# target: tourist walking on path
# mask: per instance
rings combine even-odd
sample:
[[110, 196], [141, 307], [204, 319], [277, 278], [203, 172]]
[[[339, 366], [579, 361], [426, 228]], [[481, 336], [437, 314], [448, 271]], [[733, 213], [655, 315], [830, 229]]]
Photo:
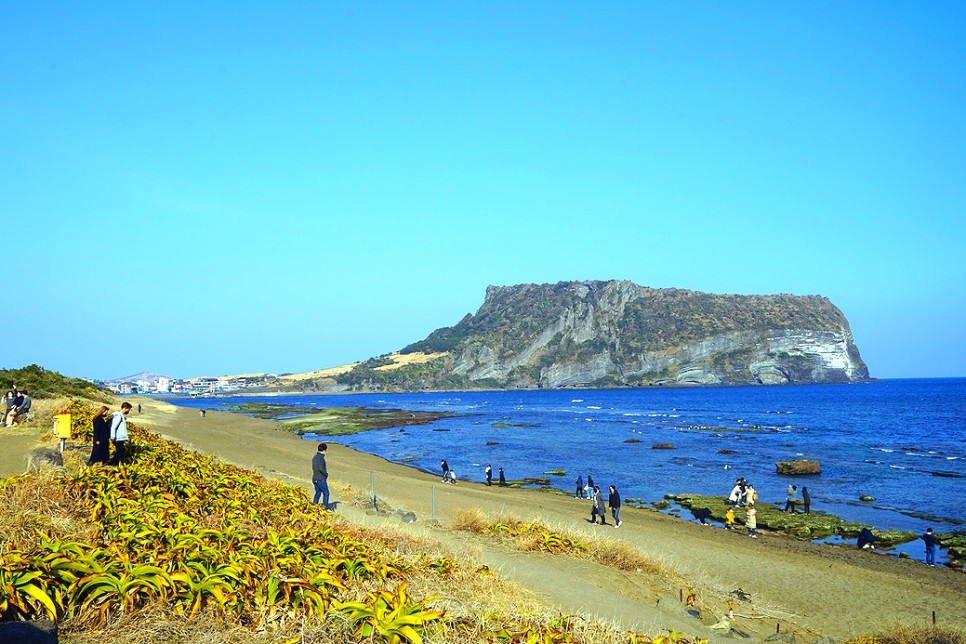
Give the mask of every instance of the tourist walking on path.
[[448, 480], [449, 467], [447, 461], [444, 459], [442, 459], [441, 462], [442, 478], [442, 482], [447, 482]]
[[599, 516], [601, 520], [600, 525], [606, 525], [606, 517], [604, 508], [602, 495], [599, 488], [595, 486], [592, 493], [592, 502], [591, 523], [596, 524], [596, 517]]
[[115, 412], [112, 416], [109, 435], [114, 447], [114, 454], [107, 464], [112, 466], [116, 466], [124, 462], [126, 458], [126, 443], [128, 439], [128, 432], [126, 420], [126, 416], [132, 410], [132, 405], [128, 402], [123, 402], [119, 412]]
[[312, 460], [312, 478], [315, 491], [313, 500], [313, 504], [318, 504], [320, 497], [322, 497], [323, 507], [327, 512], [329, 509], [329, 498], [330, 494], [327, 482], [327, 466], [325, 457], [327, 449], [327, 443], [320, 443]]
[[811, 501], [810, 494], [807, 487], [803, 486], [802, 491], [803, 511], [805, 515], [810, 515], [810, 511]]
[[505, 476], [503, 468], [502, 467], [498, 469], [499, 475], [499, 486], [502, 487], [508, 487]]
[[748, 530], [748, 536], [752, 538], [757, 538], [756, 531], [757, 525], [755, 504], [758, 498], [758, 494], [750, 483], [747, 483], [745, 489], [746, 519], [745, 525]]
[[939, 541], [933, 533], [932, 528], [928, 528], [921, 538], [922, 538], [925, 544], [925, 563], [930, 566], [935, 566], [935, 549], [940, 545]]
[[583, 480], [582, 475], [579, 474], [576, 480], [576, 485], [575, 498], [584, 498]]
[[609, 495], [608, 504], [610, 508], [612, 516], [615, 522], [615, 528], [619, 528], [622, 523], [619, 518], [619, 512], [621, 505], [621, 499], [619, 493], [612, 484], [609, 488]]
[[492, 468], [490, 464], [487, 464], [485, 468], [486, 484], [488, 486], [492, 486]]
[[108, 407], [102, 405], [97, 411], [92, 419], [93, 437], [93, 445], [90, 457], [87, 462], [88, 467], [97, 464], [107, 465], [109, 459], [110, 426], [107, 419]]
[[795, 513], [795, 506], [797, 502], [797, 486], [793, 485], [789, 485], [786, 489], [786, 502], [784, 511], [787, 512]]

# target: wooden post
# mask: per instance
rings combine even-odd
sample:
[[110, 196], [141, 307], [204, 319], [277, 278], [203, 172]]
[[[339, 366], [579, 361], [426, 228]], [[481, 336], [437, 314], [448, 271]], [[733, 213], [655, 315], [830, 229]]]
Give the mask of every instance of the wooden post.
[[683, 597], [683, 589], [679, 589], [679, 600], [682, 604], [684, 600]]
[[933, 626], [935, 626], [937, 621], [936, 616], [936, 612], [934, 611], [932, 611], [932, 622]]

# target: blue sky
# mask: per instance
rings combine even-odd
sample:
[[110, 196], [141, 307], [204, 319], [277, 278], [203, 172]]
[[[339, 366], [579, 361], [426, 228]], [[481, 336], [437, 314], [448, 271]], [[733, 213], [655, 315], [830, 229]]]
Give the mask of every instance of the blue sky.
[[712, 292], [822, 294], [844, 311], [873, 377], [966, 376], [966, 226], [965, 7], [960, 3], [493, 3], [46, 3], [11, 1], [0, 5], [0, 211], [7, 235], [0, 259], [8, 274], [0, 368], [36, 363], [69, 375], [110, 379], [146, 370], [184, 377], [265, 371], [299, 373], [394, 351], [479, 308], [487, 285], [610, 279]]

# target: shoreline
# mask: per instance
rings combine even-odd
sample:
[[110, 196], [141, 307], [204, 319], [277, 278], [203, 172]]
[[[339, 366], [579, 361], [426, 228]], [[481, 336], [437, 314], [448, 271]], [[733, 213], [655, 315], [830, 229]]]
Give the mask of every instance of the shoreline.
[[[872, 520], [867, 510], [892, 513], [913, 520], [923, 525], [919, 532], [931, 523], [938, 532], [957, 538], [966, 537], [966, 521], [955, 517], [927, 516], [913, 508], [892, 507], [888, 505], [878, 506], [872, 503], [864, 504], [840, 502], [830, 510], [820, 509], [815, 514], [825, 514], [843, 522], [861, 524], [878, 532], [916, 532], [916, 528], [902, 521]], [[636, 505], [651, 508], [666, 501], [670, 496], [691, 496], [695, 494], [692, 488], [680, 485], [680, 489], [668, 488], [663, 490], [651, 490], [645, 496], [635, 495], [640, 502]], [[561, 479], [550, 477], [551, 483], [545, 486], [524, 483], [521, 487], [528, 489], [543, 490], [548, 488], [562, 494], [572, 496], [572, 489]], [[399, 459], [393, 460], [387, 455], [386, 460], [420, 472], [432, 474], [436, 471], [431, 463], [427, 466], [423, 457], [419, 465], [408, 461]], [[326, 441], [340, 440], [340, 436], [351, 436], [354, 432], [335, 435], [325, 434], [316, 434], [310, 430], [305, 430], [306, 440]], [[469, 479], [464, 469], [458, 468], [457, 474], [462, 475], [461, 482], [467, 481], [482, 483], [482, 478], [477, 476], [478, 471], [474, 469], [469, 470]], [[782, 501], [774, 500], [780, 495], [772, 488], [767, 503], [768, 507], [784, 505], [784, 494], [780, 494]], [[924, 547], [920, 545], [909, 548], [911, 555], [920, 554]], [[530, 476], [516, 477], [512, 480], [518, 481], [541, 476], [531, 471]], [[454, 414], [452, 418], [476, 416], [481, 414]], [[298, 418], [287, 418], [279, 420], [270, 419], [283, 424]], [[705, 492], [699, 493], [704, 496], [726, 496], [726, 494], [717, 494]], [[681, 506], [678, 512], [685, 513], [687, 506]], [[230, 413], [245, 414], [243, 411], [231, 410]], [[375, 454], [362, 447], [359, 451]], [[197, 406], [183, 406], [187, 409], [197, 409]], [[674, 513], [659, 509], [662, 513], [669, 514]], [[450, 431], [448, 428], [433, 431]], [[846, 535], [843, 540], [854, 538]], [[903, 549], [901, 543], [896, 552]], [[914, 543], [914, 539], [903, 543]], [[327, 411], [320, 407], [317, 411]], [[420, 448], [426, 447], [420, 443]], [[942, 527], [936, 528], [937, 523]], [[178, 400], [186, 400], [182, 397]]]
[[[424, 531], [457, 547], [472, 539], [450, 531], [454, 515], [475, 506], [491, 517], [507, 512], [525, 520], [539, 520], [550, 526], [565, 526], [586, 536], [623, 541], [698, 587], [705, 614], [721, 616], [727, 594], [739, 588], [753, 599], [740, 610], [768, 614], [773, 618], [742, 621], [742, 627], [760, 638], [775, 631], [775, 622], [809, 640], [825, 635], [840, 638], [882, 630], [894, 622], [924, 623], [935, 610], [940, 624], [966, 628], [966, 575], [944, 568], [929, 568], [922, 563], [841, 546], [813, 543], [767, 533], [755, 541], [735, 532], [711, 528], [650, 510], [622, 507], [620, 529], [589, 525], [589, 502], [538, 490], [490, 487], [464, 480], [456, 485], [441, 485], [439, 475], [349, 448], [328, 437], [330, 478], [337, 487], [346, 485], [362, 496], [371, 495], [370, 484], [375, 481], [375, 495], [387, 506], [415, 513], [419, 520], [405, 529]], [[607, 606], [607, 617], [625, 626], [677, 622], [654, 608], [659, 597], [677, 593], [666, 580], [624, 576], [609, 568], [588, 574], [585, 562], [579, 565], [564, 558], [517, 553], [506, 555], [486, 544], [473, 543], [465, 557], [477, 550], [494, 570], [536, 592], [543, 600], [565, 612], [597, 614]], [[274, 423], [216, 410], [201, 418], [194, 409], [144, 398], [145, 414], [131, 416], [131, 421], [185, 446], [284, 482], [311, 489], [309, 464], [315, 444], [275, 428]], [[346, 504], [338, 509], [349, 521], [366, 525], [374, 521], [400, 521], [370, 516]], [[708, 627], [690, 618], [693, 633]]]
[[[704, 527], [685, 519], [627, 506], [621, 510], [622, 528], [589, 525], [589, 502], [561, 493], [549, 494], [537, 489], [501, 488], [463, 480], [456, 485], [441, 485], [439, 475], [349, 448], [328, 438], [330, 483], [339, 516], [362, 528], [389, 528], [447, 543], [458, 560], [479, 562], [531, 592], [553, 609], [656, 635], [668, 628], [715, 640], [722, 634], [709, 628], [723, 616], [727, 599], [735, 598], [736, 627], [760, 640], [775, 632], [777, 626], [808, 643], [827, 636], [839, 639], [886, 630], [897, 623], [926, 624], [935, 611], [939, 625], [966, 629], [966, 575], [848, 546], [818, 544], [766, 533], [754, 541], [742, 533]], [[315, 443], [278, 429], [274, 422], [215, 410], [201, 418], [196, 409], [142, 397], [144, 414], [132, 413], [129, 421], [178, 444], [278, 481], [312, 490], [310, 460], [315, 451]], [[662, 577], [623, 572], [577, 558], [509, 550], [495, 541], [455, 530], [454, 519], [461, 512], [476, 507], [492, 520], [507, 515], [575, 533], [581, 539], [607, 539], [634, 549], [670, 573]], [[403, 524], [398, 516], [369, 513], [358, 502], [370, 496], [372, 481], [381, 507], [414, 513], [417, 522]], [[679, 592], [694, 587], [702, 620], [689, 616], [677, 601]], [[39, 427], [30, 432], [34, 442], [52, 443], [49, 434]], [[0, 440], [3, 448], [13, 448], [12, 441]]]

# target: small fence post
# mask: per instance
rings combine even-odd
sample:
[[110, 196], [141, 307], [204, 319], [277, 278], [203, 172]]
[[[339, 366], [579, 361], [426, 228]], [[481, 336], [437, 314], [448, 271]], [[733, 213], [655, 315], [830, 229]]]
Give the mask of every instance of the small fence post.
[[372, 507], [376, 509], [376, 496], [374, 484], [374, 472], [370, 470], [370, 481], [371, 493]]

